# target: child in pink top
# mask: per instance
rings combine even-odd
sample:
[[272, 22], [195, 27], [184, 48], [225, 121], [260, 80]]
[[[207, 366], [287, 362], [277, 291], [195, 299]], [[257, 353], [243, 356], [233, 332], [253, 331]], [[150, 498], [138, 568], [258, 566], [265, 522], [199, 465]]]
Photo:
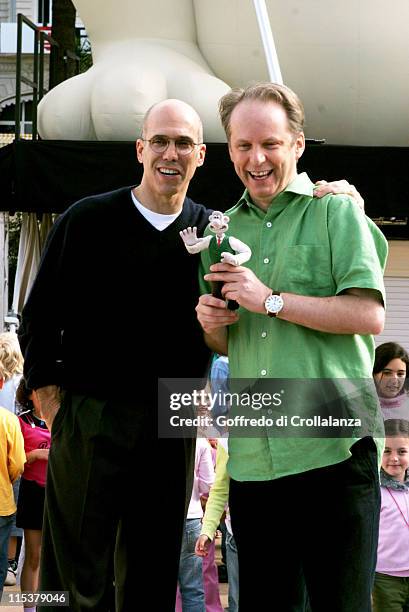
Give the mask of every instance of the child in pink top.
[[382, 461], [381, 476], [381, 506], [378, 547], [378, 555], [373, 595], [373, 612], [406, 612], [409, 608], [409, 481], [408, 477], [409, 459], [409, 422], [405, 420], [391, 419], [385, 422], [385, 449]]
[[185, 531], [182, 543], [178, 580], [180, 588], [177, 593], [175, 612], [203, 612], [207, 611], [203, 576], [202, 571], [202, 559], [198, 561], [194, 552], [195, 538], [200, 533], [203, 514], [201, 502], [201, 495], [209, 492], [215, 477], [210, 448], [205, 438], [197, 438], [196, 443], [195, 464], [194, 469], [193, 488], [185, 525]]
[[[24, 440], [24, 444], [27, 460], [21, 480], [17, 510], [16, 524], [24, 529], [25, 555], [21, 576], [21, 591], [35, 592], [38, 588], [43, 514], [47, 466], [51, 439], [51, 435], [45, 423], [41, 417], [36, 392], [27, 388], [24, 379], [22, 379], [17, 390], [16, 399], [23, 408], [19, 416], [20, 425]], [[35, 607], [24, 607], [25, 612], [34, 612]]]
[[21, 414], [19, 418], [21, 430], [24, 438], [27, 461], [24, 471], [23, 479], [37, 483], [40, 487], [45, 487], [48, 459], [48, 453], [50, 445], [50, 431], [40, 423], [46, 423], [29, 411]]

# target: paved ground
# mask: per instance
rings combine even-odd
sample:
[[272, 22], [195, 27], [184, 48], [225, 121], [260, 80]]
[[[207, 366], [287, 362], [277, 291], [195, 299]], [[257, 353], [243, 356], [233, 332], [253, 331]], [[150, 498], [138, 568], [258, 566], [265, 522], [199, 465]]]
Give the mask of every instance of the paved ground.
[[[1, 609], [0, 607], [1, 612], [23, 612], [24, 609], [23, 606], [1, 606]], [[4, 587], [4, 593], [8, 593], [12, 592], [12, 593], [20, 591], [19, 587], [15, 586], [16, 587]]]
[[[219, 587], [221, 602], [223, 607], [227, 609], [228, 601], [228, 583], [220, 583]], [[23, 606], [0, 606], [0, 612], [23, 612], [24, 610]], [[220, 548], [221, 542], [221, 538], [216, 538], [216, 562], [219, 563], [221, 562], [221, 552]], [[19, 587], [5, 587], [4, 590], [5, 593], [14, 592], [19, 592]], [[62, 612], [66, 609], [65, 608], [61, 608]]]

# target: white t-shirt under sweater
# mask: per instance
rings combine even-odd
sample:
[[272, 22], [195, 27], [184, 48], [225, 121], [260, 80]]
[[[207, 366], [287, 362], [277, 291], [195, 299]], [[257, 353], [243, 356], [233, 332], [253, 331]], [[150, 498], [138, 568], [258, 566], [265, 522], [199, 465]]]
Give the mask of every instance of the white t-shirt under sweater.
[[143, 206], [140, 202], [135, 196], [132, 190], [131, 191], [132, 199], [135, 205], [141, 214], [146, 218], [149, 223], [154, 226], [157, 230], [162, 231], [172, 224], [175, 219], [182, 213], [182, 209], [177, 213], [169, 215], [157, 213]]

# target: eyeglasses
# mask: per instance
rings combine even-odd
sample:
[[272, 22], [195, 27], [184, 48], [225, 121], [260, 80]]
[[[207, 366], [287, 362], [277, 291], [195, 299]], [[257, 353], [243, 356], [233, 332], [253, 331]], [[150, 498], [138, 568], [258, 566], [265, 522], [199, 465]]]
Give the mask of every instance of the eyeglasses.
[[193, 142], [190, 138], [182, 137], [175, 139], [169, 138], [165, 136], [155, 136], [150, 139], [140, 139], [144, 142], [149, 142], [150, 147], [153, 151], [158, 154], [163, 153], [167, 150], [171, 142], [174, 142], [177, 153], [183, 156], [192, 153], [195, 147], [204, 143], [197, 143]]

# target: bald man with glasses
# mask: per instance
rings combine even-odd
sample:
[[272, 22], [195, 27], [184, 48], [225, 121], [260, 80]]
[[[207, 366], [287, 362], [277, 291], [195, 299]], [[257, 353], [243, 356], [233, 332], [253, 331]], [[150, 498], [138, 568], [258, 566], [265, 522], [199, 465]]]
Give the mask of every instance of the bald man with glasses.
[[[36, 281], [23, 313], [20, 339], [25, 355], [25, 375], [29, 386], [38, 390], [43, 414], [52, 433], [53, 444], [48, 477], [41, 574], [41, 590], [69, 591], [71, 611], [112, 610], [112, 585], [115, 580], [116, 610], [137, 610], [138, 589], [154, 589], [155, 608], [164, 612], [174, 610], [180, 548], [185, 512], [185, 497], [190, 498], [187, 469], [194, 454], [194, 440], [157, 440], [157, 377], [203, 376], [210, 355], [203, 343], [194, 308], [199, 293], [197, 277], [198, 257], [187, 254], [178, 233], [188, 225], [195, 225], [202, 234], [211, 211], [186, 197], [189, 182], [206, 157], [201, 120], [192, 107], [178, 100], [168, 100], [155, 105], [145, 117], [143, 133], [136, 143], [137, 156], [145, 171], [139, 185], [84, 199], [70, 207], [57, 221], [48, 242]], [[166, 544], [160, 555], [160, 589], [156, 589], [158, 576], [152, 562], [158, 556], [155, 538], [160, 520], [160, 532], [166, 534]], [[181, 280], [178, 287], [178, 300], [172, 299], [175, 288], [175, 272]], [[122, 312], [120, 327], [114, 324]], [[179, 342], [182, 328], [185, 341]], [[144, 564], [141, 554], [148, 555]]]

